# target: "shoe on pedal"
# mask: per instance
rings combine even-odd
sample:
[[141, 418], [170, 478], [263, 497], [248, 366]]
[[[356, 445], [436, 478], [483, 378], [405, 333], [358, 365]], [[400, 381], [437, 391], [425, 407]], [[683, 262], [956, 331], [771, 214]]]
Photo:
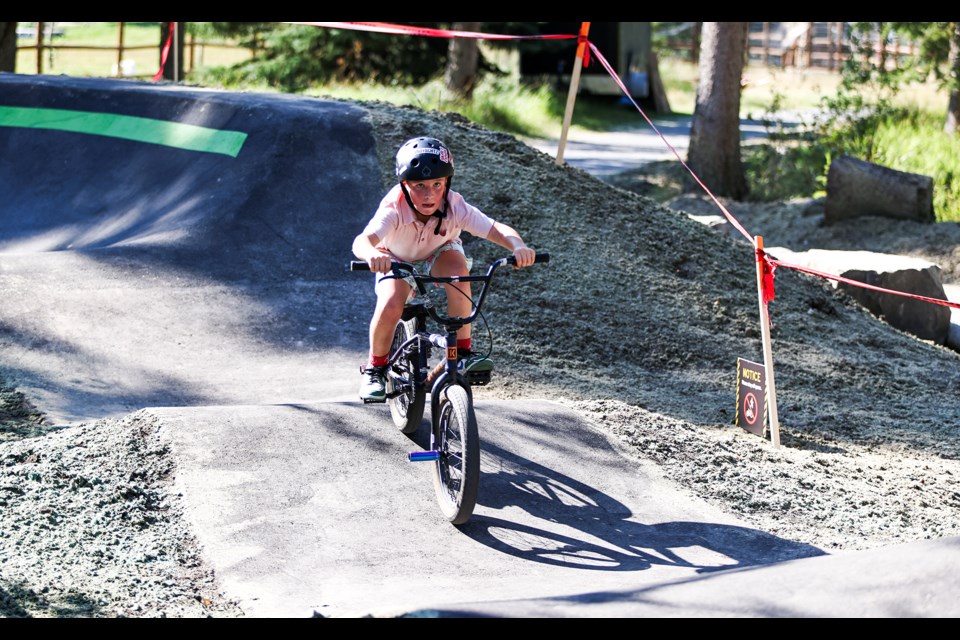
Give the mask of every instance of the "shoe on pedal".
[[492, 360], [486, 356], [475, 353], [471, 350], [467, 349], [458, 349], [458, 369], [464, 373], [489, 373], [495, 368]]
[[470, 385], [482, 386], [490, 382], [494, 365], [491, 359], [483, 355], [475, 353], [467, 349], [460, 349], [458, 355], [458, 369], [467, 379]]
[[386, 401], [385, 380], [385, 367], [377, 367], [369, 366], [361, 367], [361, 383], [359, 392], [360, 398], [364, 403], [380, 403]]

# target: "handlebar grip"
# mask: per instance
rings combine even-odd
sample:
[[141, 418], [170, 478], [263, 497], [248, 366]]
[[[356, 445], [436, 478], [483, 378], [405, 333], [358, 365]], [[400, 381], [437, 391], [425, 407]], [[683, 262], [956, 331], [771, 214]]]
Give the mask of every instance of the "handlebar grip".
[[[534, 263], [544, 263], [549, 262], [550, 258], [549, 253], [545, 252], [538, 252], [535, 256]], [[510, 255], [506, 259], [507, 264], [514, 265], [516, 264], [516, 260], [514, 256]]]

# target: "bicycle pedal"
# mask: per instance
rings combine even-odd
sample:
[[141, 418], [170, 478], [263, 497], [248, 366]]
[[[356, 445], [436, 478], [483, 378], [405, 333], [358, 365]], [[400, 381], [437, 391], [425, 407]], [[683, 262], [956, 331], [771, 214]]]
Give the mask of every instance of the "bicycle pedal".
[[440, 459], [440, 453], [437, 451], [417, 451], [408, 453], [408, 459], [410, 462], [433, 461]]
[[363, 398], [362, 400], [363, 404], [382, 404], [386, 402], [386, 398], [385, 397], [381, 399], [375, 399]]
[[488, 384], [491, 380], [492, 376], [490, 371], [484, 371], [482, 372], [467, 372], [467, 381], [472, 386], [482, 386]]

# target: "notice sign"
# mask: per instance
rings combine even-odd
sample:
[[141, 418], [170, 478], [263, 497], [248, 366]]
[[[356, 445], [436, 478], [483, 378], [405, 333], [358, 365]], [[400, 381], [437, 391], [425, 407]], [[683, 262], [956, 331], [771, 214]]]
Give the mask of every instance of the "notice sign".
[[766, 418], [766, 393], [765, 370], [763, 365], [746, 360], [738, 357], [737, 370], [737, 403], [736, 424], [746, 430], [763, 437]]

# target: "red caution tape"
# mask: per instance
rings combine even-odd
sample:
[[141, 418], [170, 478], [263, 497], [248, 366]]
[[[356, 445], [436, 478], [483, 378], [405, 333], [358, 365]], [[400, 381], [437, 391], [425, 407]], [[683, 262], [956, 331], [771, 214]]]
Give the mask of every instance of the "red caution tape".
[[160, 68], [153, 77], [153, 81], [159, 81], [163, 76], [164, 69], [168, 58], [172, 43], [174, 32], [176, 28], [176, 22], [169, 22], [168, 36], [161, 52], [161, 59]]
[[854, 286], [869, 289], [880, 292], [911, 298], [949, 307], [960, 309], [960, 303], [953, 302], [946, 300], [913, 294], [906, 292], [888, 289], [835, 275], [822, 272], [813, 269], [798, 265], [791, 264], [768, 257], [772, 264], [781, 266], [836, 281], [845, 283]]
[[[496, 40], [545, 39], [578, 39], [578, 48], [585, 43], [589, 46], [584, 52], [583, 62], [586, 67], [591, 52], [605, 69], [627, 98], [676, 157], [681, 164], [710, 197], [727, 219], [742, 235], [753, 243], [753, 237], [723, 205], [689, 167], [678, 152], [666, 139], [636, 102], [618, 75], [594, 44], [581, 34], [507, 35], [428, 28], [377, 22], [290, 22], [287, 24], [297, 24], [388, 33], [450, 38], [471, 38]], [[960, 309], [960, 304], [944, 300], [887, 289], [796, 265], [785, 263], [769, 256], [761, 249], [757, 249], [757, 258], [761, 263], [761, 284], [763, 301], [768, 304], [775, 296], [774, 273], [778, 265], [810, 274], [885, 293], [903, 296]], [[172, 38], [172, 30], [164, 49], [162, 59], [165, 64]], [[162, 75], [162, 66], [155, 79]]]
[[746, 238], [752, 242], [753, 238], [727, 209], [717, 199], [689, 167], [675, 148], [671, 145], [634, 100], [629, 91], [608, 62], [594, 45], [590, 42], [590, 48], [596, 57], [621, 89], [624, 94], [659, 136], [664, 143], [673, 153], [681, 164], [710, 197], [734, 227]]
[[296, 24], [396, 34], [449, 38], [467, 38], [497, 40], [537, 39], [572, 39], [579, 37], [574, 34], [522, 35], [508, 35], [466, 31], [440, 29], [379, 22], [287, 22], [287, 24]]
[[777, 265], [770, 259], [762, 249], [757, 249], [757, 256], [761, 264], [762, 272], [761, 284], [762, 298], [765, 305], [774, 300], [775, 295], [774, 274]]

